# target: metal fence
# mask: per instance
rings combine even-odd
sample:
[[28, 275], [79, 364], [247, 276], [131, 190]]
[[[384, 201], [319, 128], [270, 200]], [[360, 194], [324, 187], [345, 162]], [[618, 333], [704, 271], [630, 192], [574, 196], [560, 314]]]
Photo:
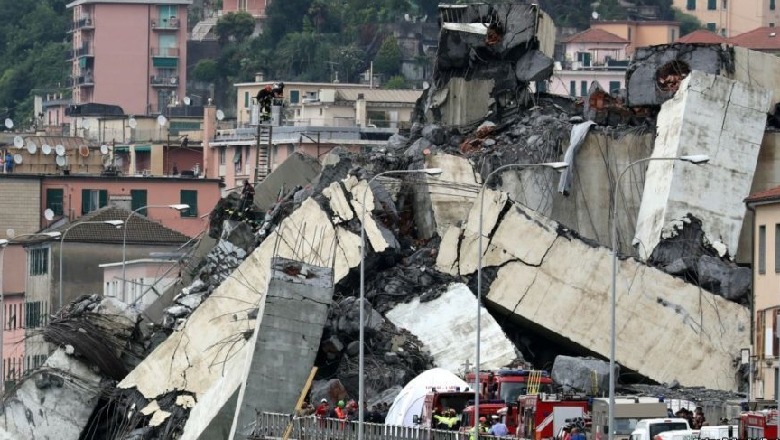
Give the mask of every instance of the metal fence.
[[[294, 417], [288, 414], [270, 413], [258, 413], [253, 434], [247, 438], [252, 440], [269, 439], [312, 440], [357, 440], [358, 435], [358, 423], [329, 418], [319, 419], [314, 416]], [[469, 440], [469, 434], [456, 431], [438, 430], [422, 427], [415, 427], [395, 426], [372, 423], [364, 423], [364, 433], [363, 440]], [[480, 435], [480, 440], [497, 440], [497, 437]]]

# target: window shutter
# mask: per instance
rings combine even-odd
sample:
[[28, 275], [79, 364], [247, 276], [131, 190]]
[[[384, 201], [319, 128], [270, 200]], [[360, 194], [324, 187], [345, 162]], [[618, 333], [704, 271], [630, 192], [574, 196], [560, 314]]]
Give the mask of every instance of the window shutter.
[[90, 194], [91, 190], [87, 189], [82, 189], [82, 214], [86, 214], [89, 212], [90, 208]]
[[138, 213], [144, 216], [148, 215], [147, 214], [147, 209], [138, 210], [147, 205], [147, 190], [131, 190], [131, 210], [134, 211], [139, 210]]
[[107, 206], [108, 198], [108, 191], [106, 190], [100, 190], [99, 193], [99, 208], [101, 208]]

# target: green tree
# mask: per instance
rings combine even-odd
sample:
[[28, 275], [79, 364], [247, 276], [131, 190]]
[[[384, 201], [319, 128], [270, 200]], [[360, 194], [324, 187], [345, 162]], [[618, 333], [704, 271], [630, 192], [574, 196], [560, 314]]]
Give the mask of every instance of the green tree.
[[303, 17], [310, 8], [312, 0], [282, 0], [280, 1], [271, 1], [266, 10], [268, 16], [264, 33], [269, 47], [276, 47], [279, 42], [288, 34], [302, 31]]
[[406, 79], [403, 75], [397, 75], [388, 79], [388, 80], [384, 85], [384, 89], [404, 89], [408, 88], [408, 83]]
[[223, 44], [231, 40], [238, 42], [243, 42], [253, 34], [255, 27], [255, 20], [251, 15], [245, 12], [228, 13], [218, 19], [215, 31], [221, 43]]
[[199, 61], [193, 70], [192, 75], [195, 80], [210, 83], [216, 82], [219, 76], [219, 64], [214, 60], [208, 59], [204, 59]]
[[618, 2], [618, 0], [600, 0], [597, 8], [596, 9], [600, 16], [600, 19], [609, 20], [617, 20], [626, 18], [626, 13], [622, 6]]
[[394, 75], [400, 72], [402, 57], [402, 53], [395, 37], [391, 35], [384, 39], [374, 62], [374, 69], [378, 72], [390, 76]]

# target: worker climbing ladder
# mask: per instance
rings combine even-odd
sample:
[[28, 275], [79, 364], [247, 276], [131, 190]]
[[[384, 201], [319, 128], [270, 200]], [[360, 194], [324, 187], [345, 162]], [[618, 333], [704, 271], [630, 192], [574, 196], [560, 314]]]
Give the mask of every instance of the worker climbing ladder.
[[538, 394], [539, 392], [541, 382], [542, 372], [539, 370], [530, 370], [528, 377], [527, 390], [527, 394], [532, 395]]
[[255, 183], [261, 182], [267, 177], [270, 172], [270, 154], [272, 142], [272, 125], [259, 124], [257, 128], [257, 142], [256, 144], [257, 152], [255, 164]]

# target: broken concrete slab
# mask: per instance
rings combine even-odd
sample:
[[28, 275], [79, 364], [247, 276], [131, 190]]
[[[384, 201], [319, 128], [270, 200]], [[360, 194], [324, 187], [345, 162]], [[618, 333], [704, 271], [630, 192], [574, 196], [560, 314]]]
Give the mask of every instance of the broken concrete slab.
[[[473, 359], [476, 348], [475, 330], [476, 322], [475, 318], [477, 303], [474, 295], [465, 284], [456, 283], [447, 287], [445, 291], [435, 299], [425, 302], [417, 298], [408, 303], [398, 305], [386, 313], [386, 317], [394, 324], [409, 331], [420, 339], [433, 356], [436, 366], [456, 373], [461, 369], [465, 359]], [[480, 358], [481, 368], [488, 369], [498, 369], [507, 366], [517, 358], [515, 347], [492, 316], [482, 307], [480, 312], [481, 320], [481, 334], [483, 351]], [[443, 331], [430, 331], [437, 328]]]
[[330, 268], [319, 267], [283, 258], [274, 258], [271, 263], [271, 277], [262, 309], [262, 319], [257, 319], [254, 334], [254, 349], [248, 350], [248, 366], [238, 397], [237, 409], [230, 431], [230, 438], [244, 438], [253, 433], [257, 412], [289, 413], [294, 409], [301, 391], [305, 386], [318, 351], [318, 345], [310, 342], [320, 340], [333, 294], [333, 274]]
[[523, 54], [517, 62], [515, 68], [516, 80], [526, 82], [546, 80], [552, 76], [554, 64], [553, 59], [540, 52], [533, 51]]
[[[713, 245], [722, 242], [731, 256], [738, 251], [739, 236], [746, 210], [743, 200], [750, 190], [762, 141], [767, 111], [771, 102], [771, 92], [726, 78], [693, 70], [682, 83], [674, 98], [664, 103], [658, 116], [656, 141], [652, 157], [677, 157], [690, 154], [707, 154], [710, 159], [706, 166], [698, 167], [673, 161], [650, 161], [647, 167], [645, 187], [638, 216], [635, 236], [641, 244], [636, 252], [643, 260], [649, 257], [660, 240], [662, 232], [672, 221], [682, 218], [689, 213], [701, 219], [706, 236]], [[717, 176], [717, 185], [713, 184], [713, 176]]]
[[254, 187], [256, 191], [254, 201], [256, 209], [262, 212], [269, 210], [277, 201], [281, 194], [297, 186], [305, 186], [311, 184], [318, 176], [322, 168], [322, 166], [316, 158], [296, 152], [291, 155], [262, 181], [262, 182]]
[[468, 159], [448, 154], [433, 154], [425, 157], [425, 168], [440, 168], [443, 172], [437, 176], [430, 176], [426, 175], [419, 178], [421, 182], [414, 192], [414, 218], [419, 237], [424, 239], [428, 239], [436, 235], [442, 236], [451, 225], [457, 224], [465, 218], [480, 187], [478, 177]]
[[78, 439], [87, 425], [100, 396], [102, 377], [94, 372], [88, 365], [67, 355], [64, 349], [57, 349], [46, 361], [41, 369], [27, 377], [13, 393], [4, 400], [3, 413], [0, 419], [0, 437], [8, 435], [13, 439]]
[[[560, 355], [555, 358], [551, 372], [551, 376], [554, 382], [563, 388], [563, 393], [570, 393], [574, 392], [585, 393], [589, 395], [602, 395], [609, 390], [609, 362], [593, 358], [582, 358]], [[615, 377], [620, 377], [620, 369], [618, 364], [615, 368]]]
[[[670, 383], [674, 379], [684, 386], [702, 386], [714, 389], [733, 390], [737, 389], [736, 370], [732, 362], [735, 353], [750, 343], [750, 321], [747, 309], [632, 259], [619, 262], [617, 298], [617, 362], [623, 366], [655, 381]], [[526, 232], [490, 242], [501, 252], [511, 253], [519, 249], [547, 247], [540, 264], [530, 264], [514, 258], [502, 264], [486, 295], [488, 301], [517, 322], [536, 330], [556, 334], [578, 349], [609, 357], [609, 319], [593, 319], [605, 316], [610, 303], [611, 249], [584, 242], [561, 225], [499, 196], [486, 194], [486, 204], [504, 205], [487, 208], [486, 211], [506, 211], [499, 222], [514, 221], [526, 223]], [[437, 267], [446, 272], [463, 267], [475, 267], [476, 252], [463, 252], [461, 242], [472, 234], [473, 226], [467, 226], [458, 233], [447, 233], [439, 252], [461, 251], [454, 257], [441, 255], [440, 260], [448, 263]], [[550, 235], [558, 235], [550, 244]]]

